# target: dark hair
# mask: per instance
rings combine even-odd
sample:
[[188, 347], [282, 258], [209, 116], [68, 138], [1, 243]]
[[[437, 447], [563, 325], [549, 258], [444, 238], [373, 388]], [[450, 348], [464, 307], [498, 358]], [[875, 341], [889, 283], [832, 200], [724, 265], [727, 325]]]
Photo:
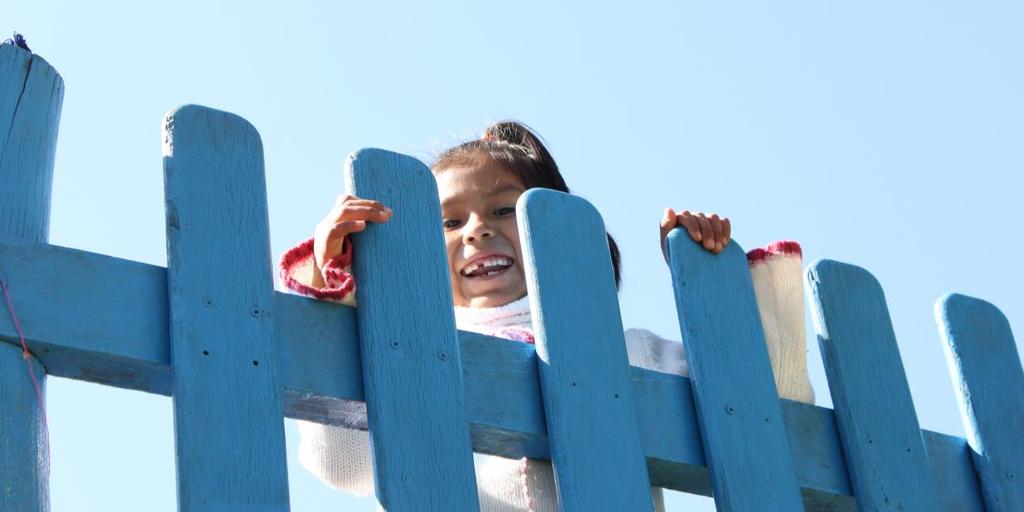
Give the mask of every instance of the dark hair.
[[[486, 159], [501, 164], [521, 180], [526, 188], [546, 188], [568, 193], [569, 189], [558, 169], [558, 166], [538, 135], [526, 125], [515, 121], [502, 121], [487, 127], [481, 139], [473, 140], [460, 144], [441, 153], [433, 163], [431, 170], [435, 173], [450, 167], [477, 164]], [[621, 259], [618, 247], [611, 235], [607, 235], [610, 254], [612, 262], [616, 287], [621, 286]]]

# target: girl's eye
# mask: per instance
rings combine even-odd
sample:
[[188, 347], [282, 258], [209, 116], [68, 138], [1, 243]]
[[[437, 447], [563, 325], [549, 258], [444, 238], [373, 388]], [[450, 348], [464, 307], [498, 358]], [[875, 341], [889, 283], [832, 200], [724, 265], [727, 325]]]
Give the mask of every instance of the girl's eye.
[[508, 215], [516, 213], [515, 212], [515, 208], [513, 207], [503, 207], [496, 210], [495, 211], [495, 215], [500, 216], [504, 216]]
[[446, 229], [453, 229], [458, 227], [461, 223], [461, 221], [457, 219], [443, 219], [443, 227]]

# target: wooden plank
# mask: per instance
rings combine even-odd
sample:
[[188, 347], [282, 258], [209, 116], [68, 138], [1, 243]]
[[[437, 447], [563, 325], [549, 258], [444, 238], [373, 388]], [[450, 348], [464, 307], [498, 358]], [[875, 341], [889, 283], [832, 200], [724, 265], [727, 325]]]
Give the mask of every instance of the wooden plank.
[[521, 195], [516, 208], [528, 291], [534, 323], [541, 387], [559, 502], [561, 511], [618, 510], [653, 510], [650, 489], [630, 379], [629, 365], [605, 227], [598, 210], [581, 198], [549, 189], [533, 189]]
[[[18, 302], [18, 314], [29, 346], [52, 375], [170, 396], [170, 351], [168, 330], [167, 277], [165, 268], [67, 248], [0, 238], [0, 267], [6, 268], [9, 282]], [[5, 313], [0, 315], [0, 337], [17, 343], [17, 334]], [[73, 270], [55, 274], [54, 268]]]
[[[0, 418], [0, 511], [49, 511], [49, 469], [45, 463], [48, 453], [44, 419], [21, 348], [9, 343], [0, 342]], [[43, 392], [45, 393], [45, 370], [37, 360], [32, 359], [33, 370]], [[6, 315], [6, 310], [0, 305], [0, 314]]]
[[364, 149], [352, 155], [346, 163], [345, 179], [351, 194], [395, 207], [395, 215], [385, 224], [371, 226], [352, 237], [355, 256], [353, 268], [359, 284], [356, 290], [358, 327], [378, 500], [389, 512], [422, 511], [475, 510], [479, 509], [457, 336], [454, 322], [447, 259], [440, 223], [441, 216], [435, 180], [425, 165], [410, 157], [375, 149]]
[[945, 434], [921, 430], [931, 467], [931, 472], [935, 482], [941, 511], [956, 512], [964, 510], [981, 511], [986, 510], [982, 499], [980, 487], [970, 453], [971, 449], [965, 439]]
[[[19, 314], [31, 349], [40, 356], [49, 374], [170, 396], [170, 358], [167, 323], [166, 268], [66, 248], [0, 240], [0, 265], [11, 270], [9, 280], [19, 292]], [[341, 425], [363, 398], [354, 308], [283, 293], [274, 293], [274, 328], [286, 397], [285, 417]], [[476, 451], [509, 457], [549, 458], [535, 349], [531, 346], [467, 332], [459, 334], [467, 407]], [[689, 379], [632, 367], [633, 389], [651, 484], [709, 496], [710, 488]], [[798, 478], [810, 510], [852, 510], [854, 503], [832, 410], [783, 400], [781, 405]], [[922, 430], [943, 511], [984, 511], [965, 439]], [[16, 340], [12, 324], [0, 314], [0, 339]], [[56, 286], [49, 268], [75, 268]], [[77, 312], [72, 321], [58, 323], [55, 311]]]
[[802, 504], [780, 405], [775, 386], [745, 253], [737, 242], [730, 243], [720, 255], [712, 254], [691, 241], [684, 230], [676, 229], [668, 236], [668, 251], [680, 326], [686, 351], [696, 407], [716, 503], [719, 510], [802, 510]]
[[938, 491], [935, 485], [882, 290], [872, 275], [862, 268], [823, 259], [811, 265], [807, 276], [814, 299], [813, 306], [815, 322], [836, 415], [836, 420], [858, 506], [862, 510], [939, 510]]
[[197, 106], [183, 106], [166, 115], [164, 130], [164, 163], [168, 250], [168, 282], [178, 495], [179, 510], [288, 510], [288, 495], [281, 381], [278, 375], [277, 349], [273, 344], [273, 294], [262, 146], [258, 133], [247, 121], [231, 114]]
[[[48, 236], [54, 157], [64, 90], [63, 79], [45, 60], [13, 45], [0, 45], [0, 237], [33, 242], [47, 242]], [[0, 459], [0, 510], [49, 510], [48, 475], [48, 440], [45, 435], [43, 413], [20, 346], [0, 342]], [[33, 360], [36, 379], [41, 390], [45, 388], [45, 372], [40, 364]], [[25, 289], [8, 285], [13, 302], [20, 305]], [[4, 298], [0, 296], [0, 317], [9, 320]], [[0, 279], [6, 283], [6, 273], [0, 261]], [[17, 337], [6, 340], [17, 344]]]
[[46, 242], [48, 238], [52, 180], [57, 136], [64, 91], [63, 80], [54, 68], [39, 56], [11, 45], [0, 45], [0, 236], [35, 242]]
[[987, 510], [995, 512], [1024, 510], [1024, 372], [1009, 323], [1000, 310], [988, 302], [958, 294], [951, 294], [940, 299], [936, 305], [936, 315], [965, 428], [973, 454], [974, 465], [978, 473]]

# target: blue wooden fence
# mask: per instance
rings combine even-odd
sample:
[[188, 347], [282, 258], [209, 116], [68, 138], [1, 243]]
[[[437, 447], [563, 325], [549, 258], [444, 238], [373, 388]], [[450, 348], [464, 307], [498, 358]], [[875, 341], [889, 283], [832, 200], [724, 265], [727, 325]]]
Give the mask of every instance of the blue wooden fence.
[[[1024, 374], [1007, 320], [993, 305], [957, 294], [940, 299], [937, 312], [969, 439], [920, 430], [880, 286], [866, 270], [833, 261], [817, 261], [807, 273], [835, 411], [777, 399], [747, 265], [738, 243], [716, 256], [700, 249], [677, 230], [669, 238], [670, 264], [691, 379], [628, 367], [602, 219], [585, 200], [552, 191], [530, 191], [517, 204], [537, 340], [535, 347], [455, 330], [434, 183], [427, 168], [413, 158], [380, 150], [360, 150], [346, 164], [347, 187], [360, 196], [403, 205], [388, 224], [371, 226], [358, 237], [359, 309], [273, 291], [262, 150], [258, 132], [241, 117], [193, 105], [172, 110], [163, 125], [168, 269], [46, 244], [50, 194], [63, 80], [42, 58], [11, 46], [0, 46], [0, 280], [11, 292], [41, 386], [48, 375], [173, 396], [179, 510], [288, 510], [283, 416], [334, 424], [355, 401], [367, 403], [379, 499], [387, 511], [474, 510], [478, 507], [471, 452], [553, 460], [562, 511], [650, 510], [649, 485], [714, 496], [719, 510], [1024, 510]], [[43, 417], [14, 325], [5, 312], [0, 315], [0, 510], [49, 510]]]

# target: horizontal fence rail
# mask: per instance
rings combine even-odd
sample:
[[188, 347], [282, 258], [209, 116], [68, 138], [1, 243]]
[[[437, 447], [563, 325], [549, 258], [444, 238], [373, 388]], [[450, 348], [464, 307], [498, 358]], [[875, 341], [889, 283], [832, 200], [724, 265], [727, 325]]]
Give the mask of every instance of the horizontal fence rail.
[[702, 250], [677, 229], [669, 236], [668, 251], [690, 379], [628, 366], [602, 219], [589, 202], [547, 189], [523, 194], [517, 207], [537, 346], [455, 330], [435, 185], [427, 167], [409, 156], [373, 149], [357, 152], [346, 165], [349, 192], [403, 206], [389, 222], [353, 236], [358, 308], [273, 291], [262, 147], [257, 130], [239, 116], [198, 106], [181, 106], [164, 119], [164, 160], [169, 268], [164, 268], [47, 244], [50, 187], [63, 82], [46, 62], [14, 46], [0, 46], [0, 122], [15, 142], [0, 148], [0, 282], [13, 292], [30, 357], [23, 356], [17, 327], [6, 314], [0, 322], [0, 510], [48, 510], [43, 403], [35, 399], [31, 368], [44, 389], [46, 376], [64, 377], [173, 397], [180, 510], [287, 510], [289, 506], [282, 416], [370, 431], [378, 498], [388, 511], [475, 510], [479, 507], [471, 452], [552, 460], [561, 510], [650, 510], [650, 485], [714, 497], [719, 510], [1018, 510], [1023, 502], [1024, 374], [1009, 325], [995, 306], [956, 294], [941, 300], [937, 311], [969, 439], [919, 429], [881, 287], [866, 270], [826, 259], [811, 266], [808, 278], [835, 410], [778, 399], [746, 259], [737, 243], [716, 256]]
[[[30, 347], [51, 375], [171, 396], [166, 268], [63, 247], [0, 239], [0, 260], [12, 288], [18, 290], [18, 310]], [[272, 305], [275, 314], [273, 346], [278, 347], [285, 417], [344, 425], [354, 403], [365, 400], [354, 308], [275, 291]], [[536, 354], [532, 346], [459, 331], [467, 409], [475, 451], [511, 457], [549, 458]], [[709, 496], [711, 491], [689, 378], [632, 368], [631, 376], [642, 442], [652, 485]], [[829, 506], [837, 510], [855, 510], [833, 410], [782, 400], [782, 411], [797, 478], [808, 508]], [[943, 510], [982, 511], [981, 498], [967, 441], [962, 438], [921, 430]], [[63, 277], [59, 295], [49, 290], [53, 278], [45, 272], [55, 266], [73, 266], [81, 271]], [[0, 339], [17, 340], [17, 335], [8, 318], [0, 316]], [[503, 386], [487, 385], [493, 379], [501, 379]]]

